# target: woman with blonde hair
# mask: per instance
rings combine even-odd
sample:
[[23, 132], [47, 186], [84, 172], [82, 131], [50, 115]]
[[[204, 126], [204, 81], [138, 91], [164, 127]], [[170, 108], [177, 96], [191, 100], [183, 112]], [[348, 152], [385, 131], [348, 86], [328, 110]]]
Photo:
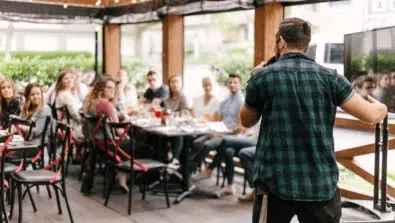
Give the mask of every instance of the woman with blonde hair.
[[0, 113], [1, 129], [8, 129], [10, 126], [10, 121], [9, 116], [12, 115], [19, 115], [20, 113], [20, 109], [21, 101], [22, 101], [16, 94], [16, 88], [14, 82], [6, 78], [0, 82]]

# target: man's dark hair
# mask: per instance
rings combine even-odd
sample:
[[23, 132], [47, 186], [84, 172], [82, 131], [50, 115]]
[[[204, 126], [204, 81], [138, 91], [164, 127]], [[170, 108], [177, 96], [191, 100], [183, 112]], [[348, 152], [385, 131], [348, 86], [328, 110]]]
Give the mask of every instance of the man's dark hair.
[[151, 71], [147, 71], [149, 72], [145, 75], [148, 77], [149, 76], [156, 75], [158, 74], [154, 71], [150, 70]]
[[301, 19], [297, 18], [288, 18], [286, 19], [285, 19], [280, 23], [279, 28], [276, 34], [276, 39], [278, 42], [281, 36], [284, 39], [288, 45], [288, 48], [300, 49], [304, 50], [307, 49], [309, 44], [311, 40], [311, 28], [309, 23]]
[[239, 79], [240, 83], [242, 82], [241, 76], [239, 74], [233, 73], [231, 75], [230, 73], [228, 79], [232, 78], [236, 78]]
[[357, 88], [362, 88], [364, 83], [367, 82], [369, 82], [375, 84], [376, 82], [374, 78], [370, 76], [366, 75], [362, 75], [364, 76], [360, 76], [353, 81], [352, 83], [352, 87], [354, 88], [359, 87]]

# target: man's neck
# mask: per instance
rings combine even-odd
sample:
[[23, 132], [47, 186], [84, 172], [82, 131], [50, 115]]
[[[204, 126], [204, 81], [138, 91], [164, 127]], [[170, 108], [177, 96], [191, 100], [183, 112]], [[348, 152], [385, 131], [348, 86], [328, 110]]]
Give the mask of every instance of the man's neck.
[[300, 53], [304, 54], [305, 52], [303, 50], [297, 49], [283, 49], [281, 52], [281, 56], [285, 55], [283, 54], [294, 53]]
[[155, 87], [151, 87], [151, 90], [155, 92], [156, 91], [161, 87], [159, 86], [153, 86]]

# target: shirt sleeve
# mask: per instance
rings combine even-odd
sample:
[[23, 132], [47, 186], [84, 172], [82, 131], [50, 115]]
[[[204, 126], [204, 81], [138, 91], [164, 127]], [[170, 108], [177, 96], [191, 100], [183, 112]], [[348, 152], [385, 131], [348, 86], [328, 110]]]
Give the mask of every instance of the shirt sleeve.
[[350, 82], [343, 76], [341, 75], [335, 74], [334, 78], [335, 84], [334, 88], [333, 89], [335, 90], [334, 94], [334, 98], [335, 102], [334, 103], [338, 106], [340, 106], [345, 102], [351, 98], [354, 94], [355, 93]]
[[263, 105], [265, 101], [265, 99], [262, 95], [262, 78], [256, 78], [255, 76], [250, 78], [247, 85], [246, 90], [245, 105], [249, 108], [253, 109], [254, 110], [261, 111]]
[[169, 94], [169, 89], [167, 85], [163, 85], [161, 89], [160, 99], [162, 100], [166, 100], [168, 98]]
[[45, 105], [43, 108], [37, 115], [33, 121], [37, 122], [36, 123], [36, 125], [34, 129], [33, 128], [33, 133], [34, 137], [38, 137], [42, 135], [43, 132], [45, 127], [45, 123], [46, 119], [48, 116], [51, 117], [51, 111], [49, 107]]

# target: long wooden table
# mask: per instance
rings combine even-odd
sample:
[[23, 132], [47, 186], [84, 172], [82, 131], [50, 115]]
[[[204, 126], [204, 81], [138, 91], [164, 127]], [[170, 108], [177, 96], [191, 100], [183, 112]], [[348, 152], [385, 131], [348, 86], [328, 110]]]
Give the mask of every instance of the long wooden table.
[[[363, 179], [372, 184], [374, 183], [374, 170], [367, 170], [364, 164], [355, 159], [356, 157], [374, 153], [375, 143], [375, 125], [362, 122], [355, 118], [345, 113], [338, 113], [336, 117], [334, 132], [336, 161], [340, 164]], [[350, 199], [373, 200], [373, 195], [358, 191], [358, 188], [347, 188], [342, 185], [339, 185], [342, 191], [342, 196]], [[395, 149], [395, 119], [389, 118], [388, 123], [389, 134], [388, 139], [388, 149]], [[387, 191], [389, 196], [395, 198], [395, 186], [387, 183]]]

